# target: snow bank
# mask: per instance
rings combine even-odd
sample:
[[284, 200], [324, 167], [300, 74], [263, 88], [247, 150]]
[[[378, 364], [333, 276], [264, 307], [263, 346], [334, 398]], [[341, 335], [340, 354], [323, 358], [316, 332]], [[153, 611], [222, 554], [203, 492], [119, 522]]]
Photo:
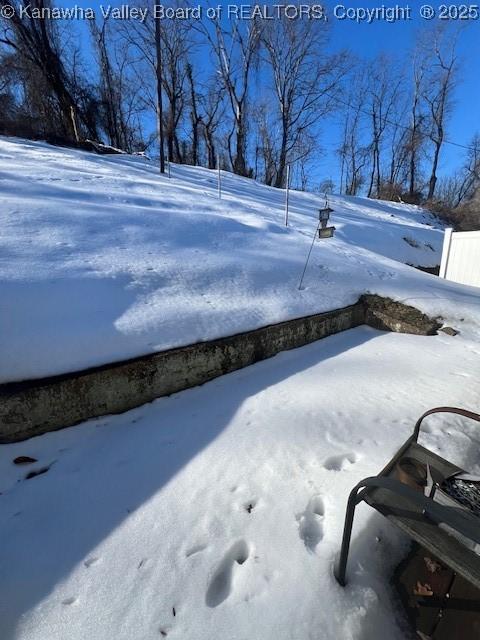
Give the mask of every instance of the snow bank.
[[317, 222], [317, 210], [324, 202], [320, 195], [292, 192], [289, 228], [283, 225], [283, 192], [227, 173], [223, 174], [223, 199], [217, 199], [216, 173], [200, 168], [173, 166], [171, 179], [158, 175], [157, 168], [146, 159], [133, 156], [98, 156], [80, 151], [57, 148], [44, 144], [0, 137], [0, 383], [67, 372], [226, 335], [352, 303], [366, 290], [404, 300], [431, 314], [443, 314], [449, 318], [471, 317], [479, 307], [473, 289], [444, 282], [400, 263], [434, 265], [439, 263], [443, 233], [433, 216], [417, 207], [356, 198], [332, 197], [336, 238], [316, 243], [302, 291], [297, 286]]

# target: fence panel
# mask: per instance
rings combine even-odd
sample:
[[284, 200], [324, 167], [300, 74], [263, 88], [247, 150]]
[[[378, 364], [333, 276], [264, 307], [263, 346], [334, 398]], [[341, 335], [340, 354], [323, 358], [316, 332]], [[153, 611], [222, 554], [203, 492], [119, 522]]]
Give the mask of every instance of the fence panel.
[[451, 229], [446, 229], [445, 233], [441, 265], [440, 270], [440, 277], [464, 284], [480, 287], [480, 231], [459, 232], [455, 232]]

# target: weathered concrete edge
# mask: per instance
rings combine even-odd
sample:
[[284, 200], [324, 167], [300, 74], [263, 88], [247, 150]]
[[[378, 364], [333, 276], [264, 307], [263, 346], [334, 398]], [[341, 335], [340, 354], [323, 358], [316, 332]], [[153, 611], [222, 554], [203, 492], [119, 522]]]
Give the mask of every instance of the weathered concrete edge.
[[70, 374], [37, 380], [0, 385], [0, 443], [11, 443], [76, 424], [98, 416], [123, 412], [153, 400], [206, 382], [217, 377], [273, 356], [283, 351], [299, 347], [336, 333], [365, 324], [366, 318], [366, 305], [362, 299], [355, 304], [341, 309], [291, 320], [225, 338], [204, 342]]
[[419, 335], [435, 335], [442, 325], [438, 318], [431, 318], [417, 309], [413, 307], [391, 299], [373, 294], [368, 293], [361, 296], [360, 302], [363, 302], [365, 309], [365, 323], [375, 329]]

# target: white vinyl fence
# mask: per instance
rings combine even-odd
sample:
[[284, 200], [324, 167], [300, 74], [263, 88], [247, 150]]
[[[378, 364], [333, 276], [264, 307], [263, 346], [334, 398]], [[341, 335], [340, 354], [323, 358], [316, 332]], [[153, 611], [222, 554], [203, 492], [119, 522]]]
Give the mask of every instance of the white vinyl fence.
[[443, 278], [464, 284], [480, 287], [480, 231], [459, 232], [455, 232], [451, 229], [446, 229], [445, 232], [442, 257], [439, 276]]

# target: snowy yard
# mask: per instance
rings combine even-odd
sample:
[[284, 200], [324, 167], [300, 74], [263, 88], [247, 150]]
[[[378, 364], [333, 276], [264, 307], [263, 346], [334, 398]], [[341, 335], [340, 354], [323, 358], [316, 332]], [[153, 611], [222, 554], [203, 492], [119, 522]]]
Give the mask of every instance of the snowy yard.
[[[0, 383], [67, 372], [226, 335], [351, 304], [367, 291], [391, 297], [442, 319], [461, 333], [428, 337], [384, 333], [361, 326], [117, 416], [108, 416], [71, 428], [0, 448], [0, 639], [5, 640], [175, 640], [401, 640], [409, 636], [389, 581], [392, 569], [405, 552], [408, 541], [364, 505], [357, 511], [347, 589], [340, 588], [332, 577], [332, 563], [339, 548], [348, 491], [362, 478], [377, 473], [405, 440], [419, 415], [435, 405], [456, 405], [478, 411], [480, 404], [480, 290], [441, 280], [405, 265], [433, 266], [439, 263], [443, 232], [434, 216], [416, 207], [357, 198], [331, 197], [336, 238], [315, 244], [303, 291], [297, 286], [324, 199], [318, 194], [291, 193], [290, 227], [283, 226], [283, 192], [225, 173], [223, 199], [217, 199], [215, 171], [174, 165], [172, 179], [158, 176], [156, 167], [141, 157], [104, 157], [0, 137]], [[480, 472], [478, 428], [458, 417], [431, 417], [420, 440], [471, 472]], [[37, 461], [24, 467], [12, 464], [16, 456], [32, 456]]]
[[284, 192], [223, 172], [223, 200], [217, 198], [216, 172], [200, 168], [173, 166], [172, 180], [159, 176], [157, 167], [143, 158], [128, 156], [107, 157], [15, 139], [0, 138], [0, 383], [68, 372], [243, 331], [280, 321], [342, 307], [354, 302], [367, 290], [402, 300], [434, 315], [445, 313], [445, 298], [456, 302], [448, 307], [453, 321], [465, 315], [465, 302], [472, 301], [472, 289], [454, 286], [401, 264], [439, 265], [443, 233], [433, 215], [417, 207], [357, 198], [333, 197], [330, 203], [334, 210], [331, 220], [337, 229], [336, 238], [316, 243], [302, 291], [297, 288], [324, 198], [318, 194], [291, 192], [290, 227], [284, 228]]
[[[387, 333], [361, 327], [279, 356], [214, 381], [116, 417], [107, 418], [2, 448], [0, 476], [1, 526], [0, 636], [6, 640], [82, 640], [217, 639], [307, 640], [398, 640], [407, 638], [389, 581], [389, 572], [405, 550], [405, 539], [366, 506], [359, 508], [352, 546], [349, 587], [342, 589], [332, 578], [332, 564], [339, 547], [347, 492], [361, 478], [378, 472], [411, 431], [416, 418], [428, 407], [447, 404], [478, 408], [480, 397], [478, 385], [480, 347], [477, 335], [421, 337]], [[429, 418], [422, 441], [472, 471], [480, 472], [480, 434], [473, 424], [453, 416], [444, 422], [436, 416]], [[39, 461], [27, 467], [15, 467], [11, 461], [18, 455], [31, 455]], [[29, 470], [49, 467], [46, 473], [24, 481]]]

